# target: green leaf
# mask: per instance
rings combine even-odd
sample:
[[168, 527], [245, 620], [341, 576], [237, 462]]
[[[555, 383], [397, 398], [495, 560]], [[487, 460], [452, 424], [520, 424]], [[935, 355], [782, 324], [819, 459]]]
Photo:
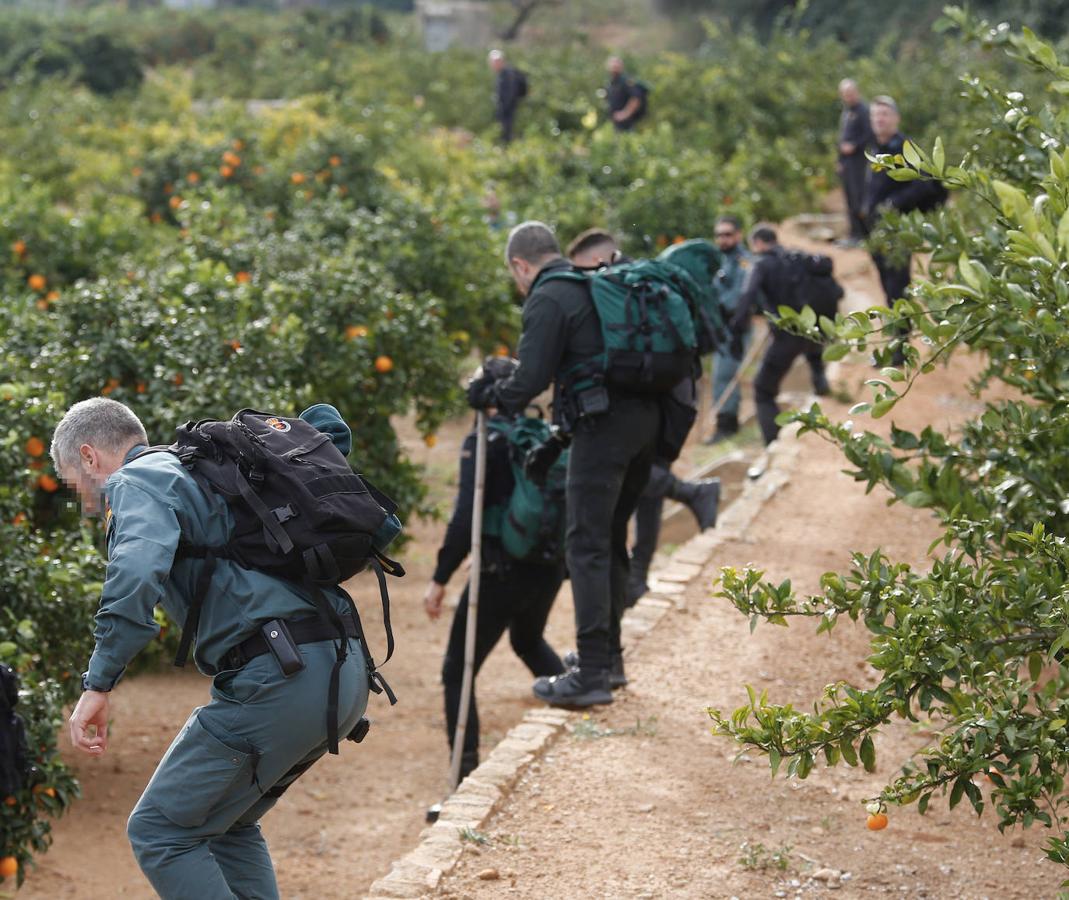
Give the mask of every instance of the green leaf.
[[876, 402], [872, 408], [872, 417], [877, 419], [882, 417], [888, 413], [896, 404], [899, 398], [897, 397], [890, 397]]
[[866, 735], [860, 744], [859, 753], [862, 763], [866, 771], [871, 773], [875, 772], [875, 750], [871, 735]]
[[916, 168], [921, 167], [923, 160], [918, 147], [911, 141], [908, 140], [904, 142], [903, 151], [903, 155], [907, 163]]
[[902, 499], [902, 502], [911, 507], [916, 508], [926, 508], [931, 506], [933, 501], [932, 495], [925, 491], [918, 490], [907, 493]]
[[1033, 682], [1038, 682], [1041, 676], [1043, 667], [1043, 657], [1037, 652], [1032, 652], [1028, 658], [1028, 668], [1030, 677]]
[[949, 803], [949, 809], [954, 809], [961, 799], [965, 789], [965, 783], [968, 779], [967, 776], [959, 776], [955, 781], [950, 794]]
[[944, 172], [946, 159], [944, 145], [941, 137], [937, 137], [934, 144], [932, 159], [932, 167], [936, 175], [942, 176]]
[[777, 750], [771, 749], [768, 754], [771, 767], [772, 776], [775, 777], [779, 769], [782, 760], [781, 756]]
[[851, 767], [856, 767], [858, 763], [858, 758], [853, 746], [852, 742], [849, 737], [844, 735], [839, 742], [839, 747], [844, 761]]
[[840, 360], [846, 357], [852, 348], [847, 344], [839, 343], [826, 346], [823, 351], [822, 358], [827, 362], [831, 362]]

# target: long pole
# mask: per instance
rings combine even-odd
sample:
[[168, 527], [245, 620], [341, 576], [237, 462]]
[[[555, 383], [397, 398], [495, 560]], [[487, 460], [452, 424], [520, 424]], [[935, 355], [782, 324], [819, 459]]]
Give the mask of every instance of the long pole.
[[472, 522], [471, 558], [465, 640], [464, 666], [458, 715], [453, 745], [450, 774], [450, 790], [455, 792], [460, 780], [460, 771], [474, 679], [474, 658], [481, 575], [482, 533], [486, 467], [487, 439], [487, 429], [486, 414], [480, 410], [477, 414], [477, 434]]
[[[754, 342], [746, 355], [739, 364], [735, 374], [717, 401], [713, 404], [708, 415], [707, 426], [711, 427], [715, 425], [716, 418], [719, 413], [739, 384], [742, 376], [766, 345], [771, 335], [771, 331], [767, 331], [760, 340]], [[715, 370], [713, 375], [715, 379]]]

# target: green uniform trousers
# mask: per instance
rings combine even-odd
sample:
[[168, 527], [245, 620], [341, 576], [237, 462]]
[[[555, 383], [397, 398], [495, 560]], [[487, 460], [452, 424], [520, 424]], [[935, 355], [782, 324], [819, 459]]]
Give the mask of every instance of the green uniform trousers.
[[[272, 900], [279, 897], [275, 874], [258, 821], [292, 782], [326, 752], [326, 714], [330, 673], [336, 658], [333, 641], [301, 645], [306, 668], [286, 679], [270, 653], [254, 658], [241, 669], [221, 672], [213, 680], [210, 703], [195, 710], [166, 753], [129, 818], [128, 833], [136, 859], [157, 893], [166, 900]], [[369, 689], [365, 663], [357, 640], [349, 640], [349, 655], [340, 673], [339, 734], [348, 735], [366, 709]]]

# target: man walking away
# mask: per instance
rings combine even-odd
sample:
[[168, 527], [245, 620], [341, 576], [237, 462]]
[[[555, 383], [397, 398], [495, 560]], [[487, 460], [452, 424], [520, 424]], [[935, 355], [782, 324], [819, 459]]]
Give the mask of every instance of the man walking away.
[[843, 187], [848, 215], [850, 244], [856, 246], [866, 235], [863, 213], [867, 178], [871, 169], [865, 153], [874, 141], [868, 105], [863, 101], [856, 82], [851, 79], [843, 79], [838, 87], [843, 106], [840, 121], [837, 168]]
[[610, 669], [622, 670], [619, 624], [625, 602], [628, 571], [627, 526], [649, 477], [659, 432], [660, 412], [657, 398], [603, 385], [573, 386], [568, 374], [586, 367], [603, 355], [605, 347], [600, 323], [588, 283], [552, 275], [572, 270], [551, 230], [544, 223], [529, 221], [514, 228], [507, 242], [506, 263], [524, 300], [522, 332], [518, 350], [520, 365], [515, 374], [502, 382], [474, 378], [469, 388], [469, 403], [476, 409], [494, 407], [507, 413], [518, 413], [554, 382], [554, 418], [572, 438], [567, 477], [567, 520], [566, 557], [573, 588], [579, 659], [579, 668], [560, 676], [536, 680], [533, 690], [537, 697], [554, 706], [584, 707], [613, 702], [609, 682]]
[[[493, 515], [487, 515], [482, 542], [482, 568], [473, 666], [476, 675], [506, 629], [513, 650], [535, 676], [554, 676], [566, 671], [559, 657], [543, 637], [545, 624], [564, 577], [563, 559], [542, 563], [524, 562], [510, 558], [499, 536], [491, 526]], [[476, 431], [469, 433], [461, 450], [459, 485], [454, 508], [438, 557], [437, 566], [424, 597], [425, 611], [433, 621], [440, 617], [447, 583], [471, 551], [475, 474]], [[452, 750], [458, 719], [462, 685], [469, 592], [466, 586], [454, 616], [442, 668], [448, 741]], [[488, 436], [484, 506], [487, 512], [506, 510], [515, 485], [510, 458], [509, 440], [501, 427], [510, 420], [491, 411]], [[459, 774], [462, 780], [479, 765], [479, 722], [473, 687]], [[487, 362], [498, 379], [509, 376], [515, 369], [515, 360], [498, 359]]]
[[[203, 596], [194, 656], [198, 669], [213, 677], [210, 703], [195, 710], [166, 753], [130, 817], [127, 830], [138, 863], [159, 896], [165, 899], [232, 900], [235, 896], [276, 900], [280, 892], [259, 821], [291, 784], [329, 749], [328, 688], [335, 683], [338, 734], [351, 735], [368, 701], [369, 675], [348, 603], [340, 588], [322, 588], [324, 608], [346, 621], [347, 656], [335, 645], [339, 632], [318, 618], [308, 589], [220, 556], [203, 585], [208, 560], [183, 551], [186, 546], [226, 549], [235, 521], [223, 495], [204, 490], [175, 454], [162, 452], [141, 455], [149, 443], [143, 425], [129, 407], [101, 397], [75, 403], [57, 426], [50, 450], [61, 478], [77, 492], [87, 514], [104, 516], [109, 561], [96, 620], [95, 649], [82, 679], [84, 691], [69, 720], [73, 747], [97, 757], [108, 749], [109, 694], [135, 655], [159, 634], [154, 607], [160, 603], [174, 622], [185, 622], [195, 597]], [[335, 408], [320, 404], [301, 414], [347, 455], [352, 435]]]
[[[655, 457], [648, 484], [638, 503], [635, 513], [635, 541], [631, 553], [626, 599], [627, 608], [633, 605], [648, 591], [647, 580], [649, 568], [658, 545], [665, 498], [685, 504], [696, 518], [700, 529], [704, 530], [715, 526], [719, 508], [720, 482], [717, 478], [692, 481], [681, 480], [671, 472], [671, 462]], [[595, 268], [622, 260], [614, 235], [600, 229], [591, 229], [579, 235], [569, 246], [567, 252], [570, 261], [579, 268]], [[697, 396], [693, 379], [685, 379], [676, 391], [683, 396]], [[615, 687], [624, 685], [617, 678], [609, 677]], [[572, 663], [571, 654], [566, 654], [565, 663]]]
[[621, 58], [613, 55], [606, 64], [611, 79], [606, 89], [606, 98], [610, 117], [617, 131], [630, 131], [647, 114], [649, 89], [646, 84], [627, 75]]
[[508, 145], [513, 139], [515, 115], [521, 100], [527, 95], [527, 79], [524, 73], [509, 65], [503, 52], [496, 49], [489, 53], [488, 59], [491, 70], [495, 73], [495, 87], [494, 91], [495, 117], [501, 127], [501, 139], [503, 144]]
[[[869, 178], [864, 205], [865, 223], [869, 232], [878, 226], [881, 215], [888, 210], [908, 213], [916, 210], [927, 212], [943, 204], [947, 197], [947, 191], [940, 182], [925, 179], [905, 182], [894, 181], [887, 172], [872, 172]], [[902, 154], [906, 139], [900, 131], [900, 114], [896, 102], [889, 96], [879, 96], [873, 99], [870, 112], [875, 144], [874, 152], [878, 154]], [[904, 261], [897, 261], [875, 252], [872, 257], [879, 274], [887, 306], [892, 306], [895, 300], [904, 297], [911, 279], [911, 262], [908, 255]], [[894, 354], [892, 361], [894, 365], [901, 365], [905, 358], [899, 348]], [[908, 323], [902, 323], [902, 333], [909, 333]]]
[[[815, 258], [787, 252], [779, 243], [776, 231], [770, 225], [759, 225], [751, 232], [750, 245], [757, 257], [731, 322], [731, 331], [740, 336], [750, 325], [751, 315], [756, 312], [774, 313], [782, 305], [799, 309], [808, 304], [798, 296], [799, 279], [805, 277], [796, 268]], [[772, 339], [762, 361], [754, 386], [758, 420], [765, 445], [769, 444], [778, 436], [779, 426], [775, 421], [779, 411], [776, 399], [783, 381], [797, 357], [804, 356], [810, 367], [816, 393], [823, 395], [829, 391], [823, 363], [821, 345], [778, 328], [770, 323]], [[828, 265], [827, 279], [831, 277], [830, 260], [823, 256]]]
[[[715, 283], [725, 315], [730, 315], [735, 311], [752, 263], [752, 257], [744, 245], [740, 220], [735, 215], [722, 215], [717, 219], [714, 229], [714, 240], [723, 257], [722, 265], [715, 277]], [[741, 389], [737, 383], [725, 400], [725, 393], [735, 377], [752, 339], [753, 327], [747, 327], [735, 348], [741, 354], [737, 357], [726, 347], [718, 348], [712, 355], [712, 394], [714, 406], [721, 404], [717, 413], [716, 430], [706, 443], [714, 444], [731, 438], [738, 432]]]

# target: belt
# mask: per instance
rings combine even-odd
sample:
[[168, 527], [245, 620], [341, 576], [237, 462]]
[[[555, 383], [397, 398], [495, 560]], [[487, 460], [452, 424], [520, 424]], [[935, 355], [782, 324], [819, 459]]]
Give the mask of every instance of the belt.
[[[286, 622], [295, 643], [299, 645], [338, 639], [338, 629], [318, 616], [287, 620]], [[223, 669], [240, 669], [254, 658], [271, 652], [268, 642], [262, 634], [258, 632], [252, 636], [229, 650], [222, 658]], [[359, 632], [351, 614], [347, 613], [340, 616], [349, 637], [359, 637]]]

